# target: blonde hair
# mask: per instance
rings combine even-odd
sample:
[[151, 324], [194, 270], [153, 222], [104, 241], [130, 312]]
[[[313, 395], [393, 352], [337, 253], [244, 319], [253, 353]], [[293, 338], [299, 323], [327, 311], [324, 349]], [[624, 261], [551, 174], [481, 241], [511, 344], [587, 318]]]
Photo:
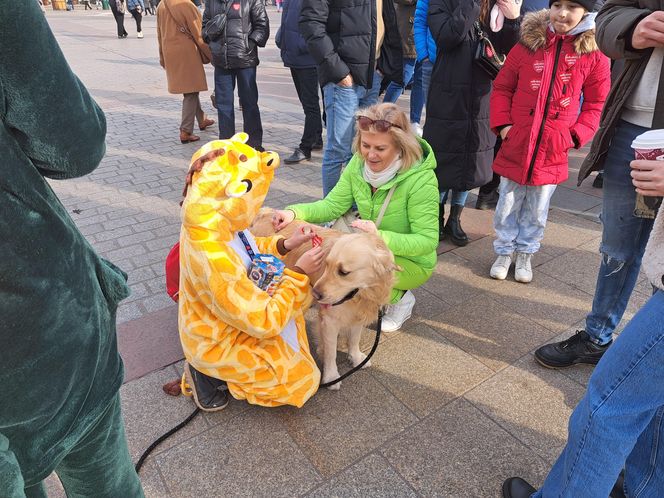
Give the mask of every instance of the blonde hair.
[[[384, 120], [389, 122], [394, 125], [389, 128], [387, 132], [391, 137], [395, 145], [401, 152], [402, 165], [399, 172], [406, 171], [418, 163], [421, 159], [423, 154], [421, 146], [411, 127], [408, 117], [398, 106], [392, 103], [380, 103], [361, 110], [357, 112], [356, 116], [365, 116], [372, 120]], [[352, 146], [354, 154], [360, 150], [361, 135], [362, 130], [356, 125], [356, 131]], [[374, 125], [370, 125], [369, 131], [376, 132]]]

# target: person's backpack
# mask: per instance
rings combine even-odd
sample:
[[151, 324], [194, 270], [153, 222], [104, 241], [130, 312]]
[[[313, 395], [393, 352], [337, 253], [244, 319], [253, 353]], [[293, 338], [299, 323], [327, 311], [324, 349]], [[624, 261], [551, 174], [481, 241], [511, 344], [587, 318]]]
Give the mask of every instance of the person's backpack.
[[165, 266], [166, 289], [169, 296], [176, 302], [178, 302], [179, 296], [179, 290], [180, 268], [179, 264], [180, 260], [179, 250], [180, 244], [178, 241], [171, 249], [166, 257]]

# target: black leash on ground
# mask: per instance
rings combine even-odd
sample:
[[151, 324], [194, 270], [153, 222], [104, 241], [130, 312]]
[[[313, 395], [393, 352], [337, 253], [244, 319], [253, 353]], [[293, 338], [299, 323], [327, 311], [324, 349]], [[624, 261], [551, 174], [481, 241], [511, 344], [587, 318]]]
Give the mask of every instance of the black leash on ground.
[[[202, 411], [197, 406], [196, 409], [182, 422], [161, 436], [150, 445], [142, 454], [135, 466], [135, 470], [138, 475], [145, 461], [155, 448], [171, 436], [176, 433], [187, 425]], [[325, 388], [331, 386], [340, 382], [365, 366], [374, 354], [378, 347], [382, 330], [383, 309], [379, 310], [376, 326], [376, 336], [372, 348], [365, 359], [359, 364], [335, 380], [325, 383], [320, 384], [319, 388]]]

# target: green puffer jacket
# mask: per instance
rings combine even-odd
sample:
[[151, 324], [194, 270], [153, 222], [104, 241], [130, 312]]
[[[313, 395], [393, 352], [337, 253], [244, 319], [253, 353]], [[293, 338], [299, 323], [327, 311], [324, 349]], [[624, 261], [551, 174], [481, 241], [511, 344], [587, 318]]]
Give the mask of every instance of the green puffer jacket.
[[354, 155], [343, 172], [339, 181], [332, 191], [323, 199], [317, 202], [293, 205], [286, 208], [295, 212], [297, 218], [313, 223], [320, 223], [334, 220], [348, 211], [355, 201], [362, 219], [375, 221], [390, 188], [395, 184], [397, 185], [379, 228], [379, 233], [395, 256], [411, 260], [427, 271], [432, 271], [437, 261], [436, 250], [438, 243], [438, 187], [435, 172], [436, 160], [428, 143], [420, 138], [423, 154], [422, 160], [410, 169], [399, 174], [372, 194], [371, 187], [363, 178], [364, 161], [358, 153]]

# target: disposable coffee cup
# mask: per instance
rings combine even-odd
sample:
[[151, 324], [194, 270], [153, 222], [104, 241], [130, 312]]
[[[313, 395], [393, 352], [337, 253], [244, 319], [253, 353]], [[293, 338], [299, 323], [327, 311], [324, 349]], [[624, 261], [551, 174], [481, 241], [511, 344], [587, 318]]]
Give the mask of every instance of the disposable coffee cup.
[[[657, 130], [651, 130], [640, 135], [635, 138], [631, 146], [634, 150], [636, 160], [651, 160], [664, 161], [664, 129]], [[662, 198], [645, 196], [641, 194], [637, 194], [634, 215], [637, 217], [654, 219], [662, 202]]]

